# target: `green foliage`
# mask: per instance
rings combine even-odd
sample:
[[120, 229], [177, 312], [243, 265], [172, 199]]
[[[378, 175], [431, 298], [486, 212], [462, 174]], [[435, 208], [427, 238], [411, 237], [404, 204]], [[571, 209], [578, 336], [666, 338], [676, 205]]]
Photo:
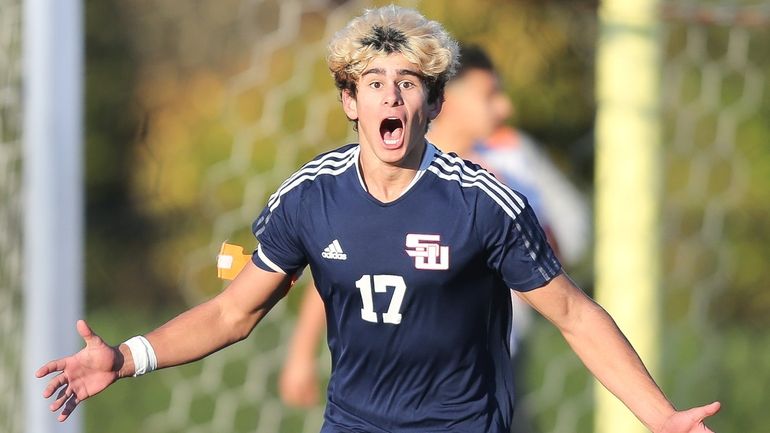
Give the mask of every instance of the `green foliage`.
[[534, 136], [549, 150], [561, 167], [582, 184], [590, 184], [593, 175], [592, 148], [591, 140], [583, 141], [584, 137], [591, 137], [595, 110], [594, 91], [594, 55], [597, 32], [596, 2], [588, 0], [547, 2], [486, 0], [470, 2], [448, 2], [440, 0], [425, 0], [419, 5], [427, 16], [443, 23], [456, 39], [464, 43], [478, 44], [489, 52], [501, 76], [506, 91], [512, 98], [515, 108], [513, 123]]

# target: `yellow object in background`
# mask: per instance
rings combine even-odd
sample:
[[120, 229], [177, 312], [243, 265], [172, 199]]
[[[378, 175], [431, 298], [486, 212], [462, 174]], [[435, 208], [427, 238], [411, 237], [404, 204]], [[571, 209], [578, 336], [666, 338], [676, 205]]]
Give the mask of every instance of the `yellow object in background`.
[[241, 271], [251, 258], [251, 254], [244, 254], [243, 247], [225, 242], [223, 242], [218, 256], [217, 257], [217, 274], [220, 279], [229, 280], [233, 280]]

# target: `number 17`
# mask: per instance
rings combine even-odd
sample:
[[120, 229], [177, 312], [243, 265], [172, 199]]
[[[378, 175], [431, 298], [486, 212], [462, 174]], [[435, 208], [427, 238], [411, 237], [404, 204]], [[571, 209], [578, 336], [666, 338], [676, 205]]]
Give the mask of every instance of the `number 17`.
[[[374, 323], [378, 323], [378, 315], [374, 310], [373, 293], [386, 293], [388, 287], [393, 287], [393, 294], [387, 312], [382, 314], [383, 323], [400, 324], [402, 317], [400, 311], [406, 288], [406, 284], [402, 276], [392, 275], [363, 275], [356, 283], [356, 287], [360, 290], [363, 306], [361, 313], [363, 320]], [[372, 279], [373, 281], [374, 290], [372, 290]]]

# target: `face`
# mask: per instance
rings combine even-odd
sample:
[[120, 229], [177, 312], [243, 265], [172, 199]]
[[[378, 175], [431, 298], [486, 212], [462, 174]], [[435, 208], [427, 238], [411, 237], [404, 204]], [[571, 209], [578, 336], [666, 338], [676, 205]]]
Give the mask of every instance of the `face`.
[[429, 103], [427, 99], [428, 91], [422, 79], [419, 69], [400, 54], [395, 53], [384, 57], [378, 57], [371, 61], [358, 80], [356, 98], [352, 97], [347, 91], [342, 94], [343, 108], [348, 117], [357, 121], [359, 136], [363, 157], [389, 165], [403, 167], [419, 162], [428, 122], [435, 118], [441, 108], [441, 102]]
[[450, 117], [452, 122], [463, 122], [459, 124], [468, 129], [466, 136], [476, 140], [486, 139], [510, 114], [510, 102], [502, 90], [497, 76], [491, 71], [480, 69], [473, 69], [466, 72], [460, 77], [450, 82], [446, 90], [446, 101], [441, 115]]

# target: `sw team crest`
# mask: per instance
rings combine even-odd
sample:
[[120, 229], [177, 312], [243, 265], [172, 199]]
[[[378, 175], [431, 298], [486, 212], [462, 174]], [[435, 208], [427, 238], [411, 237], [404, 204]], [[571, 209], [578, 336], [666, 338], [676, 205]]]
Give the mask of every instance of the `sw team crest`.
[[420, 234], [407, 234], [406, 239], [406, 251], [409, 256], [415, 258], [415, 268], [422, 270], [447, 270], [449, 267], [449, 246], [444, 246], [440, 245], [440, 235]]

